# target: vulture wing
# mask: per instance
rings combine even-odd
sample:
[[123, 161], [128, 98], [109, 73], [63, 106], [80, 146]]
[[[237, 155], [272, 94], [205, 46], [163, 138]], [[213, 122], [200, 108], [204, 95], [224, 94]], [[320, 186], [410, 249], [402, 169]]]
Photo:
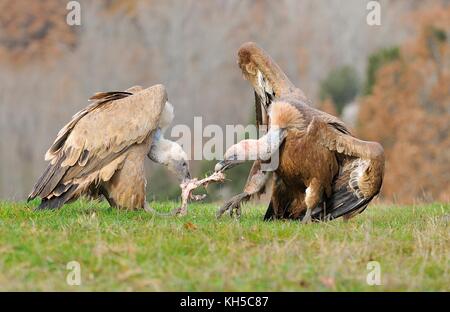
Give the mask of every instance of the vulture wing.
[[322, 207], [315, 208], [312, 215], [313, 219], [327, 220], [336, 218], [344, 215], [350, 217], [363, 211], [374, 196], [378, 194], [380, 190], [384, 173], [384, 152], [382, 147], [379, 143], [360, 140], [350, 135], [349, 132], [338, 123], [324, 121], [322, 118], [314, 117], [307, 130], [309, 135], [313, 137], [315, 141], [332, 151], [336, 152], [338, 159], [341, 159], [341, 165], [339, 173], [333, 183], [333, 190], [332, 194], [326, 201], [325, 209]]
[[264, 90], [260, 90], [261, 86], [261, 79], [263, 76], [272, 92], [277, 98], [290, 94], [297, 89], [281, 69], [265, 51], [253, 42], [247, 42], [240, 47], [238, 53], [238, 64], [241, 69], [244, 76], [252, 85], [261, 97]]
[[108, 181], [121, 166], [126, 157], [126, 151], [133, 145], [142, 143], [146, 139], [151, 140], [151, 134], [157, 127], [162, 110], [167, 100], [167, 96], [164, 86], [156, 85], [146, 89], [134, 87], [124, 92], [104, 92], [96, 94], [91, 98], [94, 102], [73, 116], [72, 120], [60, 130], [56, 139], [45, 155], [45, 159], [51, 162], [34, 187], [28, 198], [30, 200], [38, 196], [43, 199], [40, 208], [50, 207], [55, 208], [78, 196], [89, 188], [93, 183], [97, 184], [103, 181]]

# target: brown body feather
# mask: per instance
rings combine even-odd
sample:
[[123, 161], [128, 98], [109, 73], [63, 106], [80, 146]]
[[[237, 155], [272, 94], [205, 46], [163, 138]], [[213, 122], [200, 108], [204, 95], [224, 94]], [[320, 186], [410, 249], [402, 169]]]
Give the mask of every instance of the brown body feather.
[[286, 129], [287, 135], [285, 140], [280, 149], [280, 162], [274, 176], [274, 191], [272, 195], [271, 204], [274, 217], [299, 218], [307, 208], [314, 208], [321, 202], [324, 197], [329, 197], [332, 192], [332, 185], [334, 177], [339, 171], [338, 163], [334, 153], [324, 146], [316, 143], [313, 137], [309, 135], [307, 126], [308, 124], [301, 111], [288, 102], [282, 101], [277, 101], [271, 104], [270, 119], [270, 128], [278, 127]]
[[131, 209], [144, 208], [146, 197], [146, 186], [147, 182], [145, 178], [144, 164], [144, 160], [148, 151], [149, 142], [151, 137], [149, 136], [143, 144], [133, 146], [127, 151], [126, 159], [123, 163], [122, 167], [117, 170], [111, 178], [110, 180], [102, 183], [101, 188], [103, 190], [103, 194], [110, 204], [111, 206], [130, 210]]

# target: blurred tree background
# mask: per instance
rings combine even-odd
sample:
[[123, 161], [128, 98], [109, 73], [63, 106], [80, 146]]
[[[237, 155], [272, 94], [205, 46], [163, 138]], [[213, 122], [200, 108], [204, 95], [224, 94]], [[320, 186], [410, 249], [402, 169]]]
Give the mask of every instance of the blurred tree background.
[[368, 74], [367, 95], [361, 99], [361, 108], [358, 123], [358, 132], [360, 136], [381, 142], [385, 148], [387, 158], [386, 173], [383, 190], [384, 196], [411, 203], [418, 199], [429, 201], [437, 200], [449, 202], [450, 190], [450, 41], [450, 9], [437, 8], [414, 14], [417, 32], [413, 38], [401, 45], [400, 49], [383, 50], [370, 58]]
[[400, 51], [398, 47], [390, 47], [388, 48], [384, 48], [370, 55], [368, 62], [367, 71], [366, 83], [364, 89], [364, 95], [368, 95], [372, 94], [372, 89], [375, 83], [376, 74], [379, 69], [385, 64], [398, 59], [400, 55]]
[[341, 114], [346, 104], [350, 103], [356, 97], [359, 92], [360, 86], [359, 80], [355, 69], [348, 65], [332, 70], [329, 74], [326, 79], [321, 82], [320, 94], [320, 99], [323, 101], [327, 99], [332, 101], [334, 103], [337, 114]]
[[[388, 157], [382, 199], [403, 202], [449, 200], [450, 144], [449, 62], [450, 10], [448, 0], [415, 0], [381, 1], [381, 26], [369, 26], [366, 22], [366, 1], [262, 0], [258, 1], [220, 0], [203, 1], [185, 0], [115, 0], [81, 1], [81, 26], [66, 25], [66, 0], [20, 1], [0, 0], [0, 198], [23, 199], [45, 166], [43, 155], [58, 131], [74, 113], [87, 105], [86, 99], [95, 92], [103, 90], [121, 90], [136, 84], [147, 86], [157, 83], [165, 84], [176, 114], [175, 123], [193, 127], [194, 116], [203, 116], [203, 125], [214, 124], [221, 126], [254, 122], [253, 92], [236, 65], [236, 51], [243, 42], [255, 41], [268, 51], [297, 86], [301, 87], [319, 108], [340, 117], [363, 139], [381, 141]], [[179, 191], [173, 176], [149, 161], [149, 199], [175, 198]], [[231, 170], [228, 176], [233, 181], [220, 186], [210, 185], [211, 199], [219, 199], [238, 192], [244, 183], [251, 163]], [[215, 161], [191, 161], [194, 175], [201, 176], [211, 172]]]

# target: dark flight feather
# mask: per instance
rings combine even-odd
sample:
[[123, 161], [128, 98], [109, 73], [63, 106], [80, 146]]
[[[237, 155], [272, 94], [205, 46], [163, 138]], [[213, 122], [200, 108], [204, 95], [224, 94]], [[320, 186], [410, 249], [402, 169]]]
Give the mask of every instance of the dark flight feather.
[[42, 175], [38, 180], [28, 198], [28, 202], [37, 196], [44, 197], [48, 196], [51, 192], [57, 185], [60, 181], [68, 169], [68, 167], [61, 167], [62, 162], [66, 159], [63, 154], [54, 165], [49, 164], [47, 168]]
[[89, 100], [106, 100], [104, 99], [113, 100], [118, 99], [126, 97], [130, 95], [132, 95], [132, 93], [124, 91], [112, 91], [110, 92], [99, 92], [90, 97]]
[[338, 190], [335, 190], [330, 197], [326, 200], [325, 204], [325, 208], [321, 205], [313, 210], [311, 216], [313, 220], [319, 220], [323, 221], [332, 220], [339, 217], [350, 214], [356, 211], [362, 212], [367, 206], [374, 197], [366, 198], [359, 198], [351, 189], [350, 191], [347, 187], [343, 187]]
[[69, 189], [59, 196], [57, 197], [53, 197], [50, 199], [46, 199], [44, 198], [41, 202], [41, 204], [35, 210], [55, 209], [59, 208], [66, 203], [70, 202], [74, 193], [76, 190], [78, 185], [74, 184], [69, 187]]

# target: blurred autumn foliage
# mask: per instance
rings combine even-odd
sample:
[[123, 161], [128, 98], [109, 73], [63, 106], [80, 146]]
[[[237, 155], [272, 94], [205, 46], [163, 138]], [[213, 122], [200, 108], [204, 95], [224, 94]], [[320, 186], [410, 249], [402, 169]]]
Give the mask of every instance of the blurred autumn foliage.
[[77, 41], [76, 28], [69, 26], [66, 22], [66, 2], [60, 0], [40, 1], [14, 1], [0, 0], [0, 35], [0, 59], [7, 59], [14, 64], [27, 62], [32, 59], [35, 61], [40, 61], [47, 60], [52, 57], [59, 56], [67, 50], [75, 47]]
[[450, 193], [450, 43], [450, 8], [441, 7], [416, 13], [412, 17], [418, 27], [415, 39], [400, 46], [400, 55], [387, 62], [377, 70], [371, 94], [361, 99], [358, 128], [358, 134], [365, 139], [382, 142], [387, 158], [385, 178], [382, 193], [385, 198], [407, 203], [419, 200], [432, 201], [449, 201]]
[[398, 47], [390, 47], [388, 48], [384, 48], [374, 53], [370, 56], [368, 61], [366, 83], [364, 87], [364, 94], [367, 95], [372, 94], [372, 89], [375, 82], [377, 72], [383, 65], [399, 58], [400, 52]]

